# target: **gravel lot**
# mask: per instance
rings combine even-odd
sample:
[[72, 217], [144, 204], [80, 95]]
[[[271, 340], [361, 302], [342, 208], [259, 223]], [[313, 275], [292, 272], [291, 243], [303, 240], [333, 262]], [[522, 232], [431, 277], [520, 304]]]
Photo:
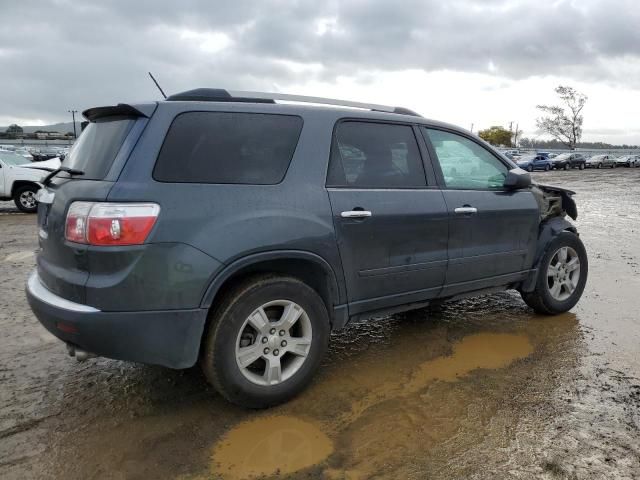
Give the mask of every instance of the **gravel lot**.
[[36, 242], [35, 216], [19, 214], [9, 202], [0, 202], [0, 327], [3, 332], [0, 351], [0, 477], [6, 479], [45, 478], [124, 478], [233, 479], [257, 477], [343, 479], [379, 478], [444, 479], [457, 478], [640, 479], [640, 209], [640, 169], [536, 173], [537, 181], [575, 189], [580, 216], [576, 222], [590, 257], [590, 275], [583, 299], [572, 312], [556, 317], [535, 316], [514, 293], [497, 294], [352, 325], [335, 335], [325, 365], [310, 389], [292, 402], [268, 411], [248, 411], [228, 404], [208, 387], [198, 370], [177, 371], [98, 358], [82, 364], [67, 356], [65, 347], [38, 324], [28, 308], [23, 290], [25, 279], [33, 267]]

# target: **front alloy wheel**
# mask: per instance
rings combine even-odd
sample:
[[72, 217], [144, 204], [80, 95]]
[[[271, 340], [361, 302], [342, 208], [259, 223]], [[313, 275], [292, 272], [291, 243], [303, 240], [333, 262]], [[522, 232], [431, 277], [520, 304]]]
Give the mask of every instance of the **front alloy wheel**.
[[547, 272], [547, 279], [549, 292], [553, 298], [559, 301], [563, 301], [569, 298], [574, 292], [579, 282], [580, 276], [580, 260], [577, 253], [573, 248], [567, 246], [559, 248], [551, 260]]
[[14, 197], [14, 202], [18, 209], [26, 213], [33, 213], [37, 211], [37, 206], [36, 195], [38, 188], [29, 185], [18, 188], [15, 192]]
[[573, 308], [580, 298], [585, 288], [588, 272], [588, 260], [585, 248], [577, 234], [569, 231], [564, 231], [556, 236], [548, 245], [545, 253], [539, 263], [537, 269], [536, 283], [532, 291], [520, 292], [525, 302], [537, 312], [544, 314], [557, 314], [565, 312]]

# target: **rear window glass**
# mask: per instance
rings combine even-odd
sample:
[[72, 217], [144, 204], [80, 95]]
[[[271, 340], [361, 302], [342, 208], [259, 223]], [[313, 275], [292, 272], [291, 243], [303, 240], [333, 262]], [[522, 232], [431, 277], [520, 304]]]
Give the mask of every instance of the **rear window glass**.
[[89, 179], [100, 180], [105, 178], [123, 142], [136, 120], [131, 118], [115, 117], [109, 117], [89, 123], [72, 147], [63, 162], [64, 166], [84, 171], [83, 179]]
[[283, 179], [295, 150], [303, 123], [301, 117], [284, 115], [218, 112], [191, 112], [179, 115], [173, 122], [162, 147], [154, 171], [154, 178], [159, 181], [185, 183], [261, 184], [277, 184]]

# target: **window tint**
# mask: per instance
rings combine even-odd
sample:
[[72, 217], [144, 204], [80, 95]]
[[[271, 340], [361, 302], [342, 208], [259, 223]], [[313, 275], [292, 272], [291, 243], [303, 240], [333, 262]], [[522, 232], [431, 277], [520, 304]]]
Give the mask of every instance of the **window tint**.
[[460, 135], [433, 129], [423, 129], [431, 141], [434, 148], [443, 174], [446, 187], [464, 189], [485, 189], [502, 188], [509, 168], [487, 150], [478, 144]]
[[302, 118], [295, 116], [264, 114], [215, 112], [191, 112], [179, 115], [172, 124], [164, 142], [154, 169], [154, 178], [159, 181], [193, 183], [275, 184], [283, 179], [296, 147], [302, 126]]
[[392, 188], [409, 188], [426, 186], [424, 169], [412, 127], [400, 125], [348, 121], [339, 123], [334, 136], [328, 177], [327, 182], [328, 186], [349, 187]]
[[105, 178], [111, 166], [127, 135], [135, 122], [135, 119], [123, 117], [108, 117], [88, 124], [70, 150], [63, 162], [64, 166], [84, 171], [83, 179], [89, 179], [100, 180]]

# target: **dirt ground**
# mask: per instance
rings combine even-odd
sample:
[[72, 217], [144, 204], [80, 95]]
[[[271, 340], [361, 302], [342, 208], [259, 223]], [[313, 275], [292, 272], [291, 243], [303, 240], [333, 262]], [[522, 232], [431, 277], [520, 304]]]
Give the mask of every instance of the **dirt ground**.
[[267, 411], [248, 411], [228, 404], [209, 388], [198, 370], [177, 371], [104, 359], [78, 363], [67, 355], [65, 347], [38, 324], [27, 305], [23, 291], [25, 279], [33, 267], [36, 244], [35, 216], [18, 214], [11, 203], [0, 203], [0, 477], [6, 479], [45, 478], [86, 479], [228, 479], [257, 478], [352, 479], [377, 478], [439, 479], [463, 478], [632, 479], [640, 476], [640, 170], [572, 171], [534, 174], [538, 181], [574, 189], [580, 214], [577, 225], [590, 257], [590, 275], [584, 296], [572, 312], [556, 317], [535, 316], [513, 292], [497, 294], [352, 325], [334, 335], [324, 366], [310, 389], [290, 403]]

